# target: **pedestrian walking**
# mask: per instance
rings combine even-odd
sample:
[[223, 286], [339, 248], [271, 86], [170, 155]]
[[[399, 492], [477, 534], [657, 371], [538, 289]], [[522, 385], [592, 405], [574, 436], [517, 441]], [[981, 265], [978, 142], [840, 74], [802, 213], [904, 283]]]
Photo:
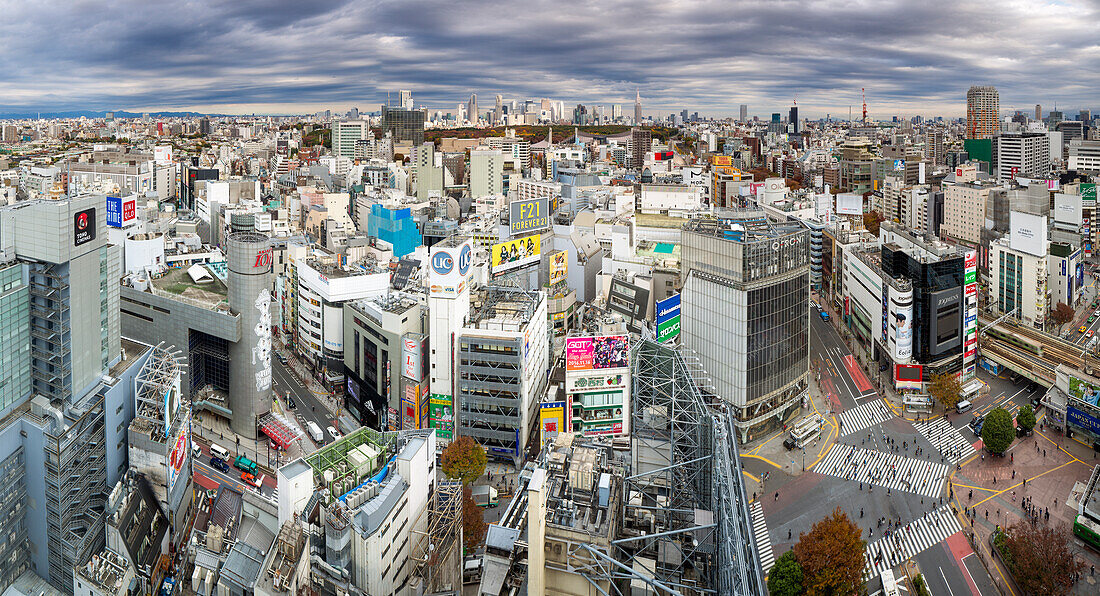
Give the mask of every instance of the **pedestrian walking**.
[[774, 501], [777, 501], [778, 499], [778, 491], [776, 491], [774, 495]]

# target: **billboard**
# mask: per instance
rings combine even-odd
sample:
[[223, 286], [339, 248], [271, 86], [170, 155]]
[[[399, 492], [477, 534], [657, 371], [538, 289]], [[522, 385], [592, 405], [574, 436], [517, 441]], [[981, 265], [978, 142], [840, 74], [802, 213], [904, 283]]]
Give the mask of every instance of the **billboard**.
[[444, 246], [440, 243], [433, 245], [430, 250], [429, 277], [431, 295], [452, 298], [457, 296], [465, 291], [472, 262], [472, 244], [468, 238], [456, 246]]
[[836, 196], [836, 208], [835, 212], [838, 214], [851, 215], [862, 215], [863, 211], [863, 199], [862, 195], [851, 193], [841, 193]]
[[913, 302], [911, 290], [896, 298], [895, 309], [893, 315], [895, 327], [895, 343], [894, 360], [899, 361], [909, 360], [912, 356], [913, 332]]
[[436, 429], [437, 437], [448, 439], [452, 437], [454, 424], [453, 403], [450, 396], [438, 394], [430, 394], [429, 409], [430, 427]]
[[179, 432], [172, 443], [173, 447], [169, 455], [168, 468], [168, 493], [171, 493], [176, 482], [183, 470], [191, 451], [190, 440], [190, 419], [183, 422], [180, 426]]
[[537, 234], [493, 245], [491, 267], [492, 273], [496, 275], [526, 266], [538, 263], [541, 255], [541, 237]]
[[1100, 420], [1077, 408], [1068, 405], [1066, 414], [1067, 421], [1075, 425], [1086, 429], [1092, 433], [1096, 434], [1100, 434]]
[[680, 294], [676, 294], [664, 300], [657, 302], [657, 313], [656, 317], [657, 327], [657, 340], [661, 343], [671, 341], [677, 337], [680, 332], [681, 298]]
[[106, 202], [106, 222], [108, 226], [120, 228], [123, 224], [136, 219], [136, 200], [132, 199], [124, 200], [120, 197], [116, 197], [108, 196]]
[[626, 387], [628, 380], [628, 375], [624, 372], [617, 372], [613, 373], [587, 374], [566, 375], [566, 393], [578, 393], [616, 389], [622, 389]]
[[1010, 247], [1014, 250], [1040, 257], [1045, 257], [1047, 253], [1048, 241], [1048, 234], [1046, 217], [1018, 211], [1010, 211]]
[[421, 412], [420, 383], [403, 380], [404, 389], [401, 401], [401, 426], [402, 430], [419, 429], [422, 416]]
[[162, 146], [154, 146], [154, 162], [158, 165], [169, 165], [172, 161], [172, 151], [173, 147], [169, 145]]
[[95, 219], [96, 211], [94, 207], [77, 212], [74, 216], [74, 225], [73, 229], [74, 239], [74, 246], [79, 246], [95, 239], [96, 235], [96, 221]]
[[549, 219], [550, 211], [548, 197], [541, 197], [510, 202], [510, 230], [512, 235], [524, 234], [549, 228], [550, 224]]
[[555, 436], [560, 432], [568, 432], [570, 429], [566, 422], [566, 413], [568, 410], [564, 401], [556, 401], [554, 402], [541, 402], [539, 410], [541, 437], [542, 442]]
[[907, 388], [914, 389], [920, 389], [922, 385], [922, 374], [923, 370], [921, 365], [904, 365], [900, 364], [895, 367], [896, 388], [901, 389]]
[[567, 277], [568, 269], [568, 251], [558, 251], [550, 255], [549, 272], [549, 285], [553, 286], [557, 283], [565, 281]]
[[1097, 194], [1096, 189], [1096, 183], [1080, 183], [1080, 196], [1082, 204], [1089, 206], [1095, 206]]
[[1082, 222], [1082, 202], [1083, 197], [1077, 195], [1073, 195], [1062, 193], [1054, 193], [1054, 221], [1061, 223], [1065, 223], [1074, 226], [1080, 226]]
[[402, 375], [407, 378], [416, 381], [421, 381], [425, 377], [424, 364], [424, 344], [427, 336], [421, 334], [407, 333], [402, 338]]
[[629, 345], [627, 336], [612, 336], [588, 337], [572, 337], [566, 339], [566, 371], [579, 371], [618, 368], [626, 368], [629, 364]]

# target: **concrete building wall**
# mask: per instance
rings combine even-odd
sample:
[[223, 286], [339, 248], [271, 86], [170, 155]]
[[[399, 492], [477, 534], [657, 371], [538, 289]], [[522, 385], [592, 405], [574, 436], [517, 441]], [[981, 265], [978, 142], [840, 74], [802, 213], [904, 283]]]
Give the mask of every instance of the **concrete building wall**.
[[233, 412], [231, 427], [237, 433], [254, 439], [256, 435], [255, 419], [257, 414], [267, 412], [270, 407], [272, 374], [270, 360], [271, 353], [270, 282], [272, 254], [268, 237], [254, 232], [233, 233], [228, 239], [227, 251], [229, 302], [231, 310], [241, 317], [241, 340], [231, 345], [230, 354], [233, 364], [233, 373], [230, 379], [229, 405]]

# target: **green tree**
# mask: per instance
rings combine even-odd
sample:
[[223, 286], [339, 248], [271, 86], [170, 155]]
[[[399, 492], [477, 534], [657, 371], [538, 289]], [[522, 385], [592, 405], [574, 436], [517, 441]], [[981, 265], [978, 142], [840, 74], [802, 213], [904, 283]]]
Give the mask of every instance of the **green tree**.
[[866, 543], [861, 539], [862, 532], [838, 506], [833, 513], [813, 525], [810, 533], [802, 534], [794, 549], [795, 556], [803, 570], [803, 587], [807, 596], [851, 594], [860, 592], [863, 582], [864, 554]]
[[773, 596], [797, 596], [803, 593], [803, 569], [796, 558], [793, 550], [788, 550], [776, 560], [774, 565], [768, 574], [767, 583], [769, 594]]
[[868, 211], [863, 214], [863, 222], [865, 228], [877, 237], [880, 230], [880, 224], [885, 218], [876, 211]]
[[1012, 422], [1012, 417], [1005, 408], [995, 408], [986, 415], [982, 428], [981, 436], [986, 449], [993, 453], [1000, 454], [1004, 453], [1014, 440], [1015, 431]]
[[467, 485], [463, 485], [462, 517], [464, 546], [467, 552], [473, 551], [484, 542], [487, 532], [487, 525], [484, 521], [482, 509], [476, 503], [473, 498], [471, 488]]
[[931, 383], [929, 387], [929, 393], [947, 409], [953, 408], [958, 403], [961, 391], [961, 387], [957, 377], [953, 374], [947, 373], [945, 374], [935, 374], [931, 375]]
[[474, 480], [478, 478], [485, 472], [487, 460], [485, 449], [470, 437], [463, 436], [451, 442], [444, 450], [441, 459], [441, 468], [448, 478], [460, 480], [464, 484], [468, 485]]
[[1061, 525], [1033, 524], [1021, 521], [1007, 528], [1002, 550], [1010, 571], [1024, 593], [1045, 596], [1068, 594], [1074, 583], [1073, 578], [1074, 574], [1083, 570], [1085, 564], [1078, 559], [1070, 544], [1071, 540], [1068, 531]]
[[1036, 417], [1031, 405], [1029, 404], [1022, 406], [1016, 416], [1017, 425], [1027, 431], [1031, 431], [1034, 427], [1036, 423]]

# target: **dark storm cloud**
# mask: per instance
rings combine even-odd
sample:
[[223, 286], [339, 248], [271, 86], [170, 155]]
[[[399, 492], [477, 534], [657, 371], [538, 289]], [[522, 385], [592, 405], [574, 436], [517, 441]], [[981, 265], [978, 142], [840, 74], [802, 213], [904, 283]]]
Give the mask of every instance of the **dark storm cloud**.
[[510, 99], [550, 97], [571, 103], [631, 103], [638, 87], [647, 111], [688, 109], [728, 114], [746, 102], [753, 113], [780, 110], [796, 98], [806, 114], [858, 109], [860, 88], [865, 86], [872, 115], [961, 112], [967, 86], [991, 83], [1000, 89], [1003, 108], [1027, 109], [1035, 103], [1088, 107], [1100, 75], [1092, 66], [1100, 56], [1092, 24], [1100, 13], [1098, 2], [856, 1], [711, 1], [493, 2], [426, 0], [236, 1], [27, 2], [0, 0], [0, 110], [137, 109], [216, 109], [220, 111], [308, 110], [355, 105], [371, 110], [398, 88], [412, 89], [417, 102], [451, 111], [473, 91], [487, 107], [497, 92]]

